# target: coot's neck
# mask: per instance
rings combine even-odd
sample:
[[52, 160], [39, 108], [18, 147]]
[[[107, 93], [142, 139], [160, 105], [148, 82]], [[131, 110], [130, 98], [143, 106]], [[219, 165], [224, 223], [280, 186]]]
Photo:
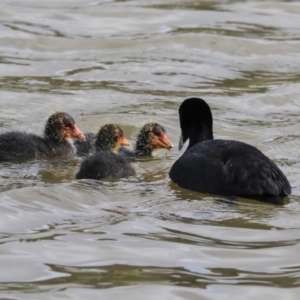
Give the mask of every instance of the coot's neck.
[[208, 140], [210, 140], [214, 139], [213, 134], [212, 125], [203, 124], [199, 125], [199, 123], [197, 126], [193, 126], [190, 131], [189, 138], [189, 145], [187, 149], [198, 143]]

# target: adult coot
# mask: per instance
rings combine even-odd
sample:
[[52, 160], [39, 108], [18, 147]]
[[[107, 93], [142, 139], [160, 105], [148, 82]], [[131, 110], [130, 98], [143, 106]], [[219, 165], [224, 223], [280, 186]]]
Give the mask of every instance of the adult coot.
[[225, 195], [240, 196], [276, 204], [283, 204], [283, 198], [291, 193], [291, 187], [286, 177], [278, 167], [266, 156], [260, 151], [254, 147], [243, 142], [227, 140], [214, 140], [213, 135], [213, 120], [211, 111], [209, 106], [204, 100], [197, 98], [189, 98], [182, 103], [179, 109], [179, 115], [181, 130], [181, 136], [179, 144], [179, 151], [187, 139], [189, 139], [189, 144], [187, 149], [183, 155], [175, 162], [170, 171], [170, 178], [181, 187], [200, 192], [205, 193]]
[[151, 122], [145, 124], [138, 133], [133, 151], [129, 149], [123, 147], [120, 149], [120, 153], [126, 156], [131, 157], [142, 157], [153, 156], [153, 152], [159, 149], [166, 149], [170, 150], [173, 146], [169, 139], [163, 126], [155, 122]]
[[76, 152], [70, 140], [71, 139], [75, 139], [84, 140], [85, 138], [81, 131], [77, 127], [73, 118], [68, 114], [64, 112], [55, 112], [49, 117], [44, 130], [44, 137], [33, 134], [17, 131], [13, 131], [0, 134], [0, 161], [9, 161], [58, 156], [73, 156]]
[[93, 147], [95, 152], [91, 156], [87, 156], [82, 163], [79, 171], [76, 175], [76, 179], [100, 179], [109, 177], [116, 178], [126, 177], [130, 176], [135, 175], [135, 171], [131, 165], [127, 161], [124, 157], [116, 153], [121, 146], [128, 146], [129, 143], [124, 136], [122, 129], [118, 126], [114, 124], [107, 124], [101, 127], [97, 135], [96, 140]]

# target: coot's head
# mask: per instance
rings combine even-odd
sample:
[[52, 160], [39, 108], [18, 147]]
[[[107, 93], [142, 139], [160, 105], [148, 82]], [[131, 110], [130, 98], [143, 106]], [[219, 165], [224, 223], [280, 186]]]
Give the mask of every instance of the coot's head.
[[98, 148], [102, 150], [106, 150], [117, 151], [119, 150], [121, 146], [128, 146], [130, 145], [127, 139], [126, 139], [122, 130], [118, 125], [114, 124], [106, 124], [100, 128], [96, 136], [95, 146]]
[[136, 142], [135, 149], [138, 155], [143, 156], [151, 156], [153, 150], [162, 149], [162, 148], [170, 150], [173, 146], [169, 139], [168, 138], [165, 130], [164, 127], [157, 123], [153, 122], [144, 125], [139, 132], [137, 138]]
[[179, 150], [181, 150], [183, 146], [187, 139], [191, 139], [190, 140], [188, 148], [192, 147], [195, 144], [207, 140], [213, 139], [213, 120], [211, 111], [209, 105], [203, 100], [199, 98], [191, 98], [184, 100], [179, 109], [179, 115], [181, 130], [181, 137], [179, 143]]
[[64, 112], [55, 112], [49, 117], [45, 127], [45, 137], [50, 139], [58, 143], [70, 139], [74, 139], [85, 140], [85, 138], [83, 134], [78, 128], [73, 118], [68, 114]]

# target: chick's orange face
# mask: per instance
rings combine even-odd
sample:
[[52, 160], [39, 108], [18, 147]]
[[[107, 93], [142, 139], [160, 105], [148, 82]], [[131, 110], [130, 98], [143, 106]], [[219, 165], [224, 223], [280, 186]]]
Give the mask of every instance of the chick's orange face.
[[85, 137], [83, 134], [76, 125], [74, 119], [70, 116], [67, 114], [65, 114], [62, 119], [61, 122], [64, 126], [64, 138], [69, 138], [78, 139], [84, 141], [85, 141]]
[[121, 135], [119, 139], [119, 142], [121, 146], [130, 146], [130, 144], [128, 140], [126, 139], [124, 135]]
[[67, 126], [65, 126], [64, 135], [65, 138], [69, 138], [78, 139], [84, 141], [85, 141], [85, 137], [84, 135], [79, 129], [76, 125], [77, 124], [71, 124]]
[[59, 111], [54, 113], [49, 117], [45, 127], [45, 136], [57, 142], [60, 142], [66, 139], [73, 138], [79, 139], [81, 140], [85, 140], [85, 138], [81, 131], [80, 131], [76, 125], [74, 120], [68, 113]]
[[121, 128], [117, 126], [117, 127], [115, 131], [115, 135], [117, 138], [117, 140], [116, 145], [114, 150], [117, 151], [118, 151], [121, 146], [130, 146], [130, 145], [129, 141], [125, 138], [124, 134]]
[[159, 149], [161, 148], [165, 149], [170, 150], [174, 147], [173, 146], [168, 137], [165, 130], [162, 126], [158, 124], [154, 124], [154, 126], [152, 130], [152, 143], [155, 149]]

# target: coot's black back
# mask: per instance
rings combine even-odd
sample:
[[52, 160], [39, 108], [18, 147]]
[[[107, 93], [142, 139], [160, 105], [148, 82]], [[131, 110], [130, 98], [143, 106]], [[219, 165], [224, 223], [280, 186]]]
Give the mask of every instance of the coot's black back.
[[184, 154], [175, 162], [170, 171], [170, 178], [181, 187], [205, 193], [224, 195], [241, 196], [277, 204], [282, 204], [285, 196], [291, 193], [291, 188], [287, 179], [280, 169], [267, 157], [262, 152], [250, 145], [238, 141], [222, 140], [213, 140], [212, 124], [213, 124], [210, 108], [204, 100], [196, 98], [191, 98], [184, 101], [179, 110], [182, 133], [180, 141], [180, 148], [189, 137], [190, 142], [188, 147]]

